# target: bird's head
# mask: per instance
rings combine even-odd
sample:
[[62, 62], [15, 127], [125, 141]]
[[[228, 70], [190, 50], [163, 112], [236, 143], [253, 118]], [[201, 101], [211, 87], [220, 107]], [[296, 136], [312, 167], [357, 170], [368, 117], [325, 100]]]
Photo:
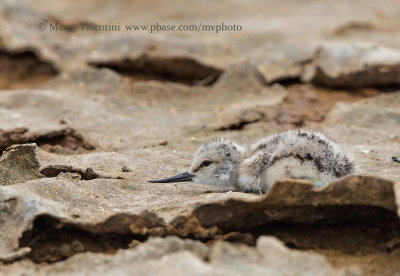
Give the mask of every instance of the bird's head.
[[205, 142], [196, 152], [189, 171], [169, 178], [151, 181], [151, 182], [162, 183], [172, 182], [193, 181], [193, 183], [210, 185], [220, 187], [234, 187], [238, 178], [238, 168], [244, 156], [244, 152], [243, 148], [228, 139], [220, 138], [214, 138]]
[[225, 187], [234, 186], [238, 177], [238, 167], [242, 160], [244, 155], [244, 150], [237, 144], [227, 139], [221, 138], [214, 138], [207, 141], [196, 151], [190, 170], [190, 173], [194, 175], [193, 180], [195, 183], [202, 184], [206, 184], [221, 187]]

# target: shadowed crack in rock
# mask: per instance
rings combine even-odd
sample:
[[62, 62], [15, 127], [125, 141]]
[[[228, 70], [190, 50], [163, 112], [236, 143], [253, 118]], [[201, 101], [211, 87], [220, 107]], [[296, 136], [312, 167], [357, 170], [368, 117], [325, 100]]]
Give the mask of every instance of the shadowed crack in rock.
[[345, 36], [350, 34], [353, 32], [367, 32], [377, 30], [380, 28], [376, 26], [370, 22], [364, 21], [355, 21], [351, 20], [353, 21], [346, 22], [341, 25], [340, 25], [333, 30], [332, 33], [333, 36]]
[[81, 148], [87, 150], [93, 150], [96, 148], [84, 139], [85, 138], [74, 129], [68, 127], [63, 129], [42, 133], [30, 133], [27, 128], [19, 128], [7, 130], [0, 129], [0, 152], [3, 152], [5, 149], [14, 144], [35, 143], [46, 151], [58, 153], [68, 153], [68, 151], [75, 151]]
[[400, 86], [399, 81], [400, 70], [400, 66], [398, 64], [393, 66], [389, 65], [384, 65], [368, 66], [365, 70], [357, 72], [353, 72], [346, 74], [344, 73], [334, 78], [325, 73], [322, 68], [317, 67], [313, 82], [318, 85], [337, 88], [358, 88], [366, 86], [369, 87], [381, 88], [385, 88], [394, 91], [398, 90]]
[[0, 44], [0, 89], [10, 89], [33, 88], [37, 87], [52, 78], [56, 76], [58, 72], [55, 67], [48, 63], [40, 60], [34, 52], [30, 51], [25, 51], [17, 53], [11, 53], [1, 48]]
[[135, 59], [125, 59], [117, 61], [102, 62], [90, 63], [90, 65], [101, 68], [104, 67], [114, 70], [124, 75], [138, 78], [139, 79], [154, 79], [159, 80], [181, 82], [190, 85], [201, 85], [206, 86], [215, 83], [223, 71], [220, 69], [202, 64], [190, 58], [180, 57], [163, 58], [159, 57], [152, 57], [148, 55], [143, 55]]
[[251, 234], [255, 239], [262, 235], [274, 235], [291, 247], [302, 249], [332, 249], [348, 253], [363, 252], [384, 252], [390, 249], [388, 244], [391, 240], [400, 238], [400, 221], [396, 213], [379, 207], [350, 205], [346, 206], [273, 206], [267, 208], [259, 206], [246, 207], [227, 203], [223, 206], [219, 205], [204, 205], [195, 210], [193, 214], [200, 222], [203, 227], [216, 226], [224, 233], [231, 231]]
[[270, 85], [277, 84], [281, 85], [285, 87], [297, 84], [301, 84], [303, 83], [300, 78], [301, 77], [283, 77], [285, 78], [280, 78], [273, 81], [268, 84]]
[[[113, 253], [119, 249], [128, 248], [130, 244], [133, 246], [148, 239], [151, 236], [159, 236], [176, 235], [183, 238], [192, 238], [207, 241], [212, 239], [218, 234], [222, 234], [215, 227], [208, 230], [201, 227], [195, 218], [182, 218], [170, 224], [165, 223], [163, 219], [148, 211], [145, 211], [138, 215], [130, 214], [119, 214], [112, 216], [105, 221], [101, 223], [93, 225], [87, 225], [67, 223], [62, 222], [58, 219], [48, 215], [42, 215], [35, 218], [32, 229], [24, 232], [19, 243], [20, 249], [25, 249], [28, 258], [36, 262], [53, 262], [63, 260], [75, 254], [88, 251], [93, 252]], [[238, 240], [242, 237], [236, 238], [234, 233], [220, 238], [228, 240]]]
[[[113, 177], [102, 175], [97, 173], [92, 169], [94, 168], [87, 168], [86, 170], [66, 165], [50, 165], [45, 167], [40, 170], [40, 173], [47, 177], [55, 177], [59, 175], [61, 173], [74, 173], [79, 174], [81, 179], [84, 180], [91, 180], [100, 178], [101, 179], [114, 179]], [[116, 177], [116, 179], [123, 179], [120, 177]]]
[[128, 248], [132, 240], [144, 241], [144, 238], [130, 233], [126, 234], [112, 233], [102, 234], [89, 232], [72, 225], [66, 225], [59, 229], [60, 222], [49, 216], [40, 216], [35, 219], [32, 230], [24, 233], [20, 241], [21, 248], [31, 248], [31, 250], [26, 257], [27, 257], [38, 263], [43, 262], [53, 262], [63, 260], [75, 254], [88, 251], [93, 252], [114, 253], [119, 249]]

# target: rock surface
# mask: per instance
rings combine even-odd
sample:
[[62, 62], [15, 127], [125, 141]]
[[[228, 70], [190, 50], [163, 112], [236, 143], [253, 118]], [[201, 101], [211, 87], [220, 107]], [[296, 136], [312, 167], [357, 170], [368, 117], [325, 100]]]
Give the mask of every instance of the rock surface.
[[[130, 250], [119, 251], [113, 256], [92, 253], [77, 255], [66, 261], [37, 269], [29, 262], [24, 262], [19, 266], [11, 265], [6, 273], [14, 275], [23, 275], [27, 273], [34, 273], [38, 275], [100, 275], [131, 275], [133, 270], [137, 275], [250, 275], [270, 274], [301, 275], [359, 275], [360, 271], [356, 269], [333, 269], [322, 256], [309, 253], [305, 254], [288, 249], [277, 239], [268, 237], [261, 237], [255, 248], [245, 246], [231, 245], [225, 242], [219, 242], [210, 248], [199, 242], [184, 240], [174, 237], [162, 238], [154, 238]], [[0, 266], [0, 272], [4, 271]]]
[[[392, 156], [400, 156], [400, 120], [399, 51], [400, 47], [399, 6], [396, 0], [337, 1], [327, 6], [316, 1], [215, 2], [175, 0], [174, 4], [161, 2], [156, 5], [134, 1], [117, 2], [28, 0], [18, 1], [2, 0], [0, 4], [0, 127], [0, 255], [0, 275], [77, 275], [154, 274], [244, 275], [275, 274], [300, 275], [394, 275], [400, 271], [400, 192], [400, 164], [393, 161]], [[187, 183], [151, 184], [147, 180], [170, 176], [188, 169], [195, 150], [211, 136], [224, 136], [243, 145], [249, 145], [266, 135], [298, 127], [322, 131], [356, 157], [360, 174], [340, 179], [325, 187], [315, 188], [308, 181], [280, 180], [267, 195], [228, 192], [212, 187]], [[112, 23], [127, 24], [222, 24], [240, 24], [244, 29], [239, 32], [104, 32], [39, 30], [39, 24], [69, 26]]]
[[312, 59], [312, 63], [302, 76], [303, 81], [311, 81], [317, 84], [335, 87], [353, 87], [398, 85], [400, 82], [400, 51], [369, 43], [338, 43], [336, 44], [329, 44], [319, 48]]
[[40, 178], [44, 176], [39, 172], [40, 164], [36, 156], [36, 144], [25, 144], [23, 145], [18, 145], [8, 148], [3, 154], [0, 158], [0, 185], [9, 185], [18, 183], [22, 183], [30, 180]]

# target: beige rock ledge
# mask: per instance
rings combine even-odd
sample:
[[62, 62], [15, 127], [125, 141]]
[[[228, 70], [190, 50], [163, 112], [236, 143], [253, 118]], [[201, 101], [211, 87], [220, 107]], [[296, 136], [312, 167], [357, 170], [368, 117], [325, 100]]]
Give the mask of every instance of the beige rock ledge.
[[398, 85], [400, 82], [400, 51], [375, 44], [357, 42], [359, 43], [338, 42], [336, 43], [327, 43], [320, 47], [315, 53], [311, 63], [303, 73], [302, 81], [311, 81], [318, 84], [333, 87], [353, 87]]
[[324, 258], [318, 254], [304, 253], [288, 249], [276, 238], [262, 237], [258, 240], [256, 248], [243, 245], [234, 245], [224, 242], [219, 242], [210, 248], [197, 241], [183, 240], [176, 237], [168, 237], [163, 239], [159, 238], [153, 238], [131, 250], [120, 250], [113, 256], [93, 253], [79, 254], [63, 262], [45, 266], [36, 267], [31, 263], [26, 261], [12, 265], [0, 267], [0, 272], [4, 275], [24, 275], [28, 274], [45, 275], [132, 275], [133, 271], [135, 275], [274, 275], [362, 275], [357, 268], [346, 268], [340, 269], [332, 268]]
[[[204, 186], [197, 187], [173, 186], [168, 187], [146, 184], [131, 180], [98, 179], [86, 181], [60, 177], [54, 178], [43, 178], [13, 185], [0, 187], [0, 209], [2, 213], [0, 224], [0, 240], [5, 241], [0, 244], [0, 258], [5, 261], [10, 261], [10, 256], [24, 247], [32, 247], [31, 257], [35, 260], [49, 260], [42, 254], [46, 243], [57, 245], [57, 241], [51, 241], [51, 235], [60, 236], [67, 236], [67, 243], [80, 236], [99, 237], [114, 235], [124, 239], [114, 249], [127, 247], [128, 243], [134, 239], [143, 240], [150, 236], [158, 236], [175, 235], [209, 241], [217, 239], [222, 234], [233, 232], [252, 233], [256, 229], [270, 225], [285, 224], [302, 225], [307, 228], [316, 225], [340, 224], [353, 222], [384, 227], [388, 223], [397, 229], [399, 222], [396, 214], [399, 184], [391, 181], [369, 176], [348, 176], [322, 188], [314, 188], [311, 182], [296, 180], [280, 181], [263, 197], [238, 193], [208, 193]], [[88, 247], [85, 251], [97, 251]], [[63, 257], [68, 257], [78, 252], [74, 252]], [[165, 218], [175, 218], [166, 222]]]

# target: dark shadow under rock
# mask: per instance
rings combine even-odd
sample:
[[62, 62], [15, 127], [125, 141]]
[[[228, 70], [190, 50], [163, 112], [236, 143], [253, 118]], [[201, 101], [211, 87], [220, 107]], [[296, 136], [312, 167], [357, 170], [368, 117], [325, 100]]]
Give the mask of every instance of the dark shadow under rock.
[[145, 211], [140, 214], [117, 214], [100, 223], [92, 225], [87, 225], [68, 223], [63, 222], [56, 218], [48, 215], [41, 215], [35, 218], [32, 229], [25, 231], [19, 241], [20, 248], [32, 248], [26, 257], [36, 262], [54, 262], [63, 260], [72, 256], [78, 253], [87, 252], [115, 253], [119, 249], [125, 249], [129, 247], [132, 241], [141, 242], [147, 240], [149, 236], [165, 236], [168, 232], [169, 228], [165, 221], [149, 211]]
[[[102, 175], [97, 173], [92, 169], [94, 168], [87, 168], [86, 170], [66, 165], [52, 165], [44, 167], [40, 171], [40, 173], [47, 177], [57, 177], [59, 174], [64, 173], [74, 173], [79, 174], [81, 179], [84, 180], [91, 180], [100, 178], [101, 179], [113, 179], [113, 177], [107, 176]], [[117, 179], [121, 179], [123, 178], [117, 177]]]
[[10, 53], [2, 49], [0, 44], [0, 89], [12, 89], [35, 88], [56, 76], [58, 72], [51, 64], [41, 61], [34, 52], [28, 51], [17, 53]]
[[52, 262], [64, 260], [78, 253], [89, 252], [115, 253], [119, 249], [127, 249], [132, 240], [140, 238], [131, 233], [123, 234], [112, 233], [102, 234], [98, 234], [83, 230], [73, 225], [67, 225], [61, 228], [57, 226], [60, 222], [49, 216], [40, 216], [35, 219], [32, 230], [25, 232], [20, 240], [20, 245], [22, 248], [29, 247], [31, 250], [26, 257], [38, 263], [45, 262]]
[[14, 144], [35, 143], [46, 151], [58, 153], [68, 153], [73, 152], [79, 149], [88, 150], [93, 150], [96, 148], [84, 139], [85, 138], [74, 129], [68, 127], [63, 129], [42, 133], [30, 133], [27, 128], [20, 128], [5, 130], [0, 129], [0, 152], [4, 151], [5, 149]]
[[[396, 206], [393, 191], [393, 182], [366, 176], [347, 176], [331, 183], [330, 185], [317, 189], [313, 189], [313, 183], [301, 180], [283, 180], [276, 183], [261, 201], [253, 201], [245, 202], [241, 200], [231, 199], [222, 203], [218, 202], [200, 206], [193, 211], [193, 215], [197, 218], [203, 227], [216, 226], [223, 230], [237, 231], [277, 222], [284, 223], [290, 222], [295, 224], [328, 223], [344, 223], [361, 221], [373, 224], [377, 220], [383, 219], [388, 216], [378, 216], [368, 217], [369, 212], [373, 212], [376, 208], [388, 213], [390, 217], [398, 219], [396, 213]], [[289, 194], [283, 198], [282, 194]]]
[[201, 85], [206, 86], [215, 83], [221, 74], [222, 70], [202, 64], [195, 60], [190, 58], [180, 57], [163, 58], [159, 57], [153, 57], [149, 55], [142, 55], [135, 59], [126, 59], [104, 62], [91, 62], [90, 65], [101, 68], [105, 67], [116, 71], [126, 76], [141, 80], [157, 80], [179, 82], [190, 85]]

